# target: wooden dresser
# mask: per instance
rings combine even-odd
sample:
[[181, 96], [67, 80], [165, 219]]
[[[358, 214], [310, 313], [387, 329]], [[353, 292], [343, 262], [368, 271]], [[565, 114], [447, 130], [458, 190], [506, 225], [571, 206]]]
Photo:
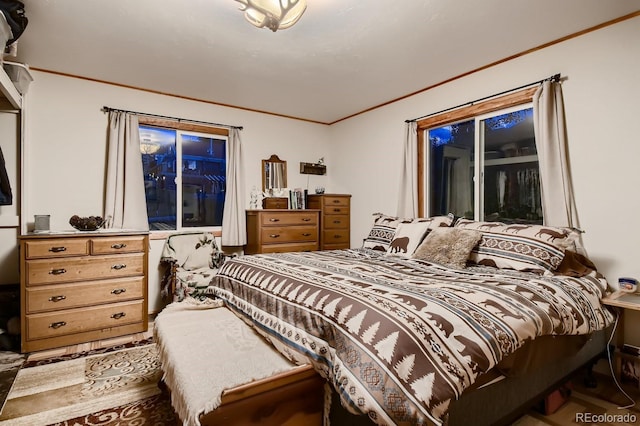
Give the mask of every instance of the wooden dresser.
[[21, 313], [21, 352], [30, 352], [140, 332], [146, 331], [148, 327], [147, 289], [148, 247], [148, 232], [116, 233], [112, 232], [47, 234], [30, 234], [20, 237]]
[[244, 250], [246, 254], [299, 251], [312, 251], [319, 250], [319, 218], [320, 211], [311, 209], [299, 210], [264, 209], [266, 210], [247, 210], [246, 214], [247, 232], [247, 244]]
[[308, 208], [321, 209], [320, 228], [320, 249], [324, 250], [345, 249], [350, 248], [350, 201], [351, 195], [347, 194], [310, 194], [308, 197]]

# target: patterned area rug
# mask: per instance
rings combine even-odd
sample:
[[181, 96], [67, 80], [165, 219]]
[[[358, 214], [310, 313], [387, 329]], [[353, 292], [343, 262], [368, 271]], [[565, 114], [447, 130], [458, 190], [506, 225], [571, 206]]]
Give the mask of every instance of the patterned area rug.
[[17, 374], [24, 362], [26, 356], [14, 352], [6, 351], [0, 351], [0, 414], [5, 402]]
[[158, 385], [161, 375], [155, 343], [141, 345], [128, 345], [26, 363], [17, 376], [0, 417], [0, 425], [112, 425], [176, 425], [177, 421], [167, 395], [162, 393]]
[[[161, 375], [155, 344], [149, 340], [24, 363], [0, 415], [0, 426], [18, 425], [79, 426], [83, 425], [118, 426], [140, 426], [144, 425], [169, 426], [180, 424], [170, 404], [169, 396], [156, 386]], [[640, 425], [640, 407], [636, 406], [628, 410], [618, 410], [618, 406], [630, 402], [607, 380], [600, 376], [597, 388], [589, 389], [580, 386], [581, 376], [577, 376], [574, 382], [576, 386], [568, 402], [552, 415], [545, 416], [533, 410], [513, 424], [520, 426], [560, 426], [574, 424], [590, 424], [577, 416], [579, 412], [591, 415], [601, 415], [596, 424]], [[7, 357], [1, 365], [6, 370], [22, 365], [24, 356], [13, 355], [11, 363]], [[640, 401], [640, 390], [627, 389], [633, 399]], [[619, 418], [610, 416], [632, 413], [634, 418]]]

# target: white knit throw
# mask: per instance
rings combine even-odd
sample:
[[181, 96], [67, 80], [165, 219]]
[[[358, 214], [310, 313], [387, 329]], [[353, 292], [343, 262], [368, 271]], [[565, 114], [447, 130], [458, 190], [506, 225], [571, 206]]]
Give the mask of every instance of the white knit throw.
[[196, 302], [193, 298], [168, 305], [154, 320], [154, 334], [157, 344], [159, 357], [164, 374], [163, 379], [171, 391], [172, 404], [184, 425], [200, 425], [199, 418], [200, 414], [210, 412], [220, 405], [223, 390], [228, 389], [292, 369], [296, 366], [286, 359], [231, 311], [223, 307], [221, 301]]

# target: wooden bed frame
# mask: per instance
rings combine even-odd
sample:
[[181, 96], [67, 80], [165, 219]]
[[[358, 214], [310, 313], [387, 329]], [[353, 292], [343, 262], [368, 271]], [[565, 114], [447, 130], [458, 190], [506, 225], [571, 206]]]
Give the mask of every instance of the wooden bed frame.
[[[201, 415], [199, 420], [203, 426], [229, 425], [236, 426], [322, 426], [325, 404], [324, 381], [308, 363], [285, 372], [226, 390], [222, 394], [221, 405], [215, 410]], [[464, 395], [461, 399], [453, 402], [444, 426], [473, 425], [508, 425], [531, 409], [535, 403], [562, 384], [579, 369], [586, 368], [585, 374], [590, 374], [590, 367], [602, 357], [610, 329], [597, 332], [575, 356], [552, 363], [542, 371], [534, 371], [517, 377], [513, 377]], [[370, 426], [374, 424], [365, 416], [355, 416], [342, 407], [336, 394], [332, 391], [331, 406], [328, 416], [332, 426]]]
[[203, 426], [227, 425], [262, 426], [322, 426], [324, 395], [323, 387], [324, 381], [313, 369], [308, 363], [295, 369], [223, 391], [221, 405], [215, 410], [200, 416], [200, 421]]

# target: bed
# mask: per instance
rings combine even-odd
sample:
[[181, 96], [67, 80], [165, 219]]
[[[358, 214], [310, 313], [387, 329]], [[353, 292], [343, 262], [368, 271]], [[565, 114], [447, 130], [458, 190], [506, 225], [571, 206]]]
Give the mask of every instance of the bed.
[[[374, 424], [470, 424], [492, 424], [561, 380], [574, 369], [590, 361], [604, 350], [612, 316], [599, 301], [608, 291], [607, 283], [584, 254], [571, 230], [533, 225], [515, 225], [439, 217], [423, 219], [402, 219], [375, 214], [371, 231], [360, 249], [241, 256], [224, 262], [205, 292], [223, 300], [227, 306], [269, 340], [277, 350], [298, 364], [311, 363], [316, 371], [331, 384], [342, 407]], [[490, 410], [486, 409], [492, 391], [504, 395], [506, 404]], [[517, 397], [510, 396], [510, 383], [515, 383]]]

